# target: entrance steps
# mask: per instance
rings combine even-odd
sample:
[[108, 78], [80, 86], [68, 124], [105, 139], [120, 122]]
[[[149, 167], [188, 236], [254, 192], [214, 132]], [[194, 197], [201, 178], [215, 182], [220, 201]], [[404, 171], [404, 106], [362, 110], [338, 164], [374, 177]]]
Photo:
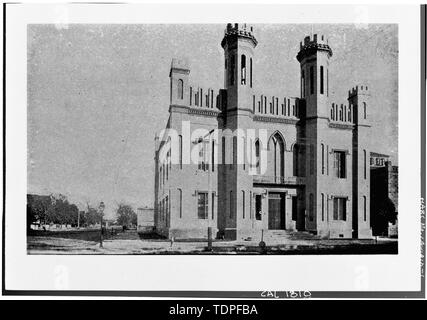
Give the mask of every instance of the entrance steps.
[[289, 241], [308, 240], [316, 240], [320, 239], [320, 237], [311, 233], [307, 231], [284, 230], [264, 230], [264, 234], [263, 239], [266, 244], [276, 244], [284, 243]]

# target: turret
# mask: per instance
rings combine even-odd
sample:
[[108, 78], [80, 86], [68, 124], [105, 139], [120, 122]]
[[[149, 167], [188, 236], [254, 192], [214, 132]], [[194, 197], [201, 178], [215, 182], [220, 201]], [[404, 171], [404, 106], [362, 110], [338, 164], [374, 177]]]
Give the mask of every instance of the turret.
[[189, 98], [189, 76], [190, 72], [188, 60], [184, 59], [172, 59], [170, 73], [170, 105], [187, 105]]
[[349, 104], [352, 108], [353, 112], [354, 123], [357, 125], [369, 125], [370, 121], [369, 112], [370, 93], [368, 89], [368, 86], [364, 85], [360, 85], [353, 88], [348, 92], [348, 98]]
[[221, 45], [224, 50], [224, 86], [227, 90], [227, 109], [234, 109], [249, 108], [252, 104], [252, 92], [253, 84], [254, 50], [257, 45], [257, 41], [253, 34], [253, 27], [247, 24], [233, 24], [229, 23], [227, 25]]
[[327, 101], [329, 94], [329, 60], [332, 56], [332, 49], [329, 47], [328, 42], [323, 35], [319, 36], [315, 33], [312, 37], [308, 36], [304, 38], [304, 41], [300, 43], [300, 50], [296, 58], [300, 62], [301, 78], [301, 98], [306, 99], [306, 113], [307, 117], [328, 117], [328, 112]]

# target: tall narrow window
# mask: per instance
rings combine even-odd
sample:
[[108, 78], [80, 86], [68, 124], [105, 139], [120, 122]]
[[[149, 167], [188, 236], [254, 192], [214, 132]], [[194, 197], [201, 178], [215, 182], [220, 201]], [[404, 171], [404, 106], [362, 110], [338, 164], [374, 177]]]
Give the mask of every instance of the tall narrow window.
[[207, 219], [208, 217], [208, 194], [205, 192], [198, 192], [198, 218], [201, 219]]
[[314, 94], [314, 70], [312, 65], [310, 68], [310, 94]]
[[260, 143], [258, 139], [255, 143], [255, 161], [256, 171], [258, 175], [260, 171]]
[[215, 205], [215, 194], [213, 191], [211, 197], [212, 198], [211, 207], [212, 213], [211, 211], [212, 220], [214, 219]]
[[364, 119], [368, 118], [367, 117], [366, 108], [366, 104], [367, 103], [363, 102], [363, 109]]
[[321, 155], [322, 159], [321, 163], [322, 167], [322, 174], [325, 174], [325, 168], [324, 153], [325, 152], [324, 148], [324, 144], [321, 144]]
[[180, 169], [182, 169], [182, 137], [183, 136], [179, 135], [179, 161]]
[[321, 197], [321, 209], [322, 221], [324, 221], [324, 212], [325, 202], [324, 195], [322, 192]]
[[334, 168], [336, 177], [341, 178], [346, 178], [346, 153], [343, 151], [335, 151], [334, 154]]
[[182, 218], [182, 190], [180, 189], [178, 189], [178, 193], [179, 209], [179, 217]]
[[178, 99], [183, 99], [183, 81], [184, 80], [180, 79], [178, 81], [178, 87], [177, 94]]
[[242, 214], [244, 220], [245, 218], [245, 191], [242, 190]]
[[235, 56], [233, 56], [235, 55], [231, 56], [230, 67], [230, 85], [234, 85], [235, 69]]
[[363, 196], [364, 213], [364, 221], [367, 221], [367, 201], [366, 196]]
[[222, 163], [223, 165], [226, 164], [226, 141], [225, 137], [222, 137]]
[[324, 94], [324, 70], [323, 66], [320, 66], [320, 94]]
[[339, 197], [334, 197], [333, 202], [333, 207], [334, 205], [333, 212], [333, 220], [338, 220], [345, 221], [346, 219], [346, 204], [347, 198]]
[[234, 136], [233, 139], [233, 164], [237, 165], [237, 136]]
[[211, 160], [212, 172], [216, 171], [215, 170], [214, 167], [215, 169], [215, 143], [216, 142], [212, 141], [211, 150]]
[[241, 83], [242, 85], [246, 85], [246, 57], [247, 56], [243, 55], [241, 57]]
[[257, 194], [256, 196], [255, 194], [255, 219], [258, 220], [262, 220], [262, 196]]
[[253, 71], [253, 67], [252, 58], [250, 58], [250, 86], [252, 89], [252, 81]]
[[366, 154], [366, 150], [363, 150], [364, 158], [364, 179], [368, 178], [367, 177], [367, 168], [366, 168], [367, 166], [366, 161], [367, 163]]
[[327, 169], [326, 171], [328, 176], [329, 174], [329, 147], [327, 144], [326, 157], [326, 165]]
[[253, 216], [252, 207], [252, 191], [250, 191], [249, 200], [249, 217], [251, 220]]

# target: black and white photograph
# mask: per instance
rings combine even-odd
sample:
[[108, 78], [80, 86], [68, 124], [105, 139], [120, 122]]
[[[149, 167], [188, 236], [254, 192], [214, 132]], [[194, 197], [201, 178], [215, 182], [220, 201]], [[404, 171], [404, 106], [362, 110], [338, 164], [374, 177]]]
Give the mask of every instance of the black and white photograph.
[[[319, 263], [317, 272], [344, 264], [336, 278], [350, 274], [353, 279], [336, 285], [333, 290], [390, 290], [390, 282], [382, 288], [379, 280], [392, 274], [371, 269], [383, 265], [399, 268], [401, 261], [411, 262], [414, 280], [407, 280], [406, 287], [418, 282], [420, 266], [415, 261], [422, 245], [420, 219], [420, 129], [419, 78], [419, 34], [407, 35], [421, 23], [409, 18], [410, 14], [419, 19], [420, 6], [371, 6], [247, 5], [237, 15], [239, 4], [232, 4], [234, 10], [225, 10], [226, 5], [170, 5], [166, 13], [165, 5], [98, 5], [70, 4], [61, 6], [49, 5], [10, 6], [10, 26], [6, 23], [7, 40], [19, 47], [19, 55], [5, 51], [9, 64], [5, 74], [18, 79], [23, 89], [7, 95], [6, 122], [8, 140], [17, 131], [20, 137], [7, 145], [26, 157], [14, 162], [6, 157], [6, 189], [6, 222], [6, 246], [20, 246], [16, 258], [55, 264], [52, 273], [66, 277], [59, 289], [81, 288], [72, 284], [72, 268], [68, 263], [103, 260], [131, 264], [136, 270], [149, 260], [151, 273], [159, 262], [180, 261], [200, 267], [208, 258], [211, 263], [245, 265], [254, 262], [264, 274], [270, 267], [272, 276], [284, 265], [290, 272], [305, 272]], [[191, 19], [179, 14], [194, 7]], [[306, 283], [301, 290], [322, 291], [318, 285], [308, 289]], [[11, 207], [14, 199], [19, 199], [19, 207]], [[230, 277], [239, 269], [237, 265], [226, 277]], [[84, 262], [94, 271], [97, 264]], [[107, 268], [102, 270], [103, 277], [108, 277]]]
[[28, 193], [27, 198], [28, 250], [29, 254], [172, 254], [176, 253], [261, 254], [318, 254], [397, 253], [398, 225], [398, 27], [392, 24], [357, 27], [349, 25], [307, 25], [227, 23], [223, 25], [74, 25], [64, 28], [53, 25], [28, 25]]

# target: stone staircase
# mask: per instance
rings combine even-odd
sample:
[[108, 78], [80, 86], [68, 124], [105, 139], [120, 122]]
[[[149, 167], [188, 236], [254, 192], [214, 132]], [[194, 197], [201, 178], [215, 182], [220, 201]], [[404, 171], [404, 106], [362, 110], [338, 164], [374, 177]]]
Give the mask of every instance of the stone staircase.
[[281, 230], [265, 230], [263, 238], [265, 243], [268, 245], [271, 244], [284, 244], [288, 242], [297, 241], [312, 240], [316, 240], [320, 239], [320, 237], [311, 233], [307, 231], [303, 231]]

